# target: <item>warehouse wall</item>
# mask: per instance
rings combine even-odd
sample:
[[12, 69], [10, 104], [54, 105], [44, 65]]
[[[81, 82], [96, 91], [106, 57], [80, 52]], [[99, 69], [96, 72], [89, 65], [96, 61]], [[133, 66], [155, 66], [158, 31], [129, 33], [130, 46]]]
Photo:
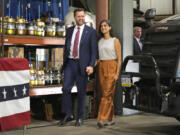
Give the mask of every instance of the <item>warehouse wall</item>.
[[180, 0], [176, 0], [175, 3], [175, 12], [176, 14], [180, 14]]
[[[167, 15], [172, 14], [172, 0], [140, 0], [140, 10], [144, 11], [144, 13], [147, 9], [152, 8], [156, 8], [156, 11], [157, 15]], [[175, 0], [178, 1], [180, 0]]]

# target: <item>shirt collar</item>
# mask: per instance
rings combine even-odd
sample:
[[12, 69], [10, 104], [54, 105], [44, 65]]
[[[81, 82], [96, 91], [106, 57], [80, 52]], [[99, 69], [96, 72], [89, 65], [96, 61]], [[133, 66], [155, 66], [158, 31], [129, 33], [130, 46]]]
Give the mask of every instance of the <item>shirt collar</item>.
[[86, 24], [82, 24], [84, 25], [78, 26], [76, 24], [75, 28], [76, 30], [79, 26], [80, 28], [80, 30], [83, 30], [85, 25]]
[[134, 36], [137, 41], [140, 41], [140, 39]]

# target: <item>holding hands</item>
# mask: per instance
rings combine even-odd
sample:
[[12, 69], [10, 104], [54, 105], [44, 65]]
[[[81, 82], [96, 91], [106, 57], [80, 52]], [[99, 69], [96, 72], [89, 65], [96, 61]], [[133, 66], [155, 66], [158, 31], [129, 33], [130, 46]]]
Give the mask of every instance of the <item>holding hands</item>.
[[88, 75], [92, 74], [93, 72], [93, 67], [89, 66], [87, 68], [86, 66], [86, 71]]

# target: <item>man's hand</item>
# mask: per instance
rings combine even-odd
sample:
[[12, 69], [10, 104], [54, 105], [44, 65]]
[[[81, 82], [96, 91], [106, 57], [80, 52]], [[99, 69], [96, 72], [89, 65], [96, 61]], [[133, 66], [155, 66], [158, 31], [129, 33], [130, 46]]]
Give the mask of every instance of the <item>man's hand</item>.
[[86, 66], [86, 71], [88, 75], [92, 74], [93, 72], [93, 67], [89, 66], [87, 68]]

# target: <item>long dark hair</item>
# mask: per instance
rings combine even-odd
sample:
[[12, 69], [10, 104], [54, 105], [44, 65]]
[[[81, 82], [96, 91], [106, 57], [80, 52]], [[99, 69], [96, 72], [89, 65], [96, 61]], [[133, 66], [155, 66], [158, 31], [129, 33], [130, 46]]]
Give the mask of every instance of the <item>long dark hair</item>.
[[107, 24], [109, 24], [107, 25], [111, 27], [110, 34], [110, 36], [113, 37], [113, 33], [112, 26], [109, 20], [102, 20], [99, 25], [99, 29], [98, 33], [99, 31], [98, 39], [102, 38], [103, 36], [104, 38], [104, 35], [101, 31], [101, 27], [102, 23], [106, 22], [105, 23]]

